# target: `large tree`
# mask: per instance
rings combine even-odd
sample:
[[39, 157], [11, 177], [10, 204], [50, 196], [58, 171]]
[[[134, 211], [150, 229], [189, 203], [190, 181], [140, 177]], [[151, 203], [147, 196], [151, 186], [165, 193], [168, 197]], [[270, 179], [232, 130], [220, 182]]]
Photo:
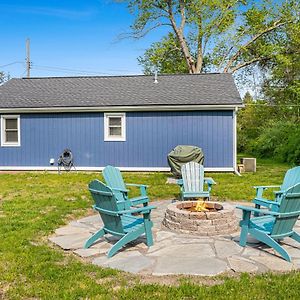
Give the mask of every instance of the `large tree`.
[[5, 80], [5, 75], [1, 70], [0, 73], [0, 86]]
[[178, 41], [173, 33], [169, 33], [166, 37], [162, 38], [162, 40], [158, 42], [153, 43], [150, 48], [146, 50], [143, 56], [138, 57], [139, 64], [143, 66], [143, 73], [149, 75], [155, 73], [157, 70], [160, 74], [167, 73], [165, 74], [184, 73], [188, 73], [189, 71], [186, 64], [185, 59], [180, 48]]
[[300, 21], [299, 23], [287, 25], [285, 38], [280, 40], [278, 44], [281, 44], [282, 51], [271, 60], [261, 66], [264, 72], [268, 74], [263, 83], [263, 90], [265, 97], [271, 105], [277, 106], [277, 118], [282, 118], [286, 120], [291, 120], [293, 117], [298, 123], [300, 120]]
[[[127, 2], [131, 12], [136, 16], [135, 20], [131, 27], [132, 30], [129, 35], [135, 38], [140, 38], [159, 27], [166, 27], [172, 34], [163, 39], [160, 46], [155, 44], [148, 50], [157, 55], [161, 49], [165, 47], [168, 40], [168, 47], [175, 37], [174, 49], [178, 48], [186, 65], [188, 73], [198, 73], [203, 72], [205, 66], [211, 70], [227, 72], [234, 72], [258, 62], [266, 61], [275, 55], [278, 48], [274, 44], [274, 33], [278, 33], [283, 27], [292, 22], [296, 22], [299, 11], [298, 1], [292, 0], [283, 1], [269, 0], [254, 1], [242, 0], [123, 0]], [[157, 60], [158, 64], [162, 64], [163, 60], [170, 57], [172, 50], [168, 56], [164, 56], [161, 61]], [[146, 52], [144, 59], [150, 54]], [[142, 57], [140, 61], [145, 62]]]

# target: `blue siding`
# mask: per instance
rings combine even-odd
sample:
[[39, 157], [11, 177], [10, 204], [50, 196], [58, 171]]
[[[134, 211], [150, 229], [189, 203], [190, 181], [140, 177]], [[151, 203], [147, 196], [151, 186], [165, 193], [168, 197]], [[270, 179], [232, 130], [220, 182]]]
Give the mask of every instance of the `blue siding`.
[[103, 113], [81, 113], [21, 114], [21, 147], [0, 147], [0, 166], [48, 166], [50, 157], [57, 159], [63, 149], [70, 148], [74, 153], [76, 165], [84, 167], [98, 167], [110, 164], [122, 167], [167, 167], [167, 153], [179, 144], [195, 145], [201, 147], [205, 154], [205, 167], [233, 167], [233, 111], [187, 111], [185, 112], [126, 112], [126, 142], [104, 142], [104, 128]]

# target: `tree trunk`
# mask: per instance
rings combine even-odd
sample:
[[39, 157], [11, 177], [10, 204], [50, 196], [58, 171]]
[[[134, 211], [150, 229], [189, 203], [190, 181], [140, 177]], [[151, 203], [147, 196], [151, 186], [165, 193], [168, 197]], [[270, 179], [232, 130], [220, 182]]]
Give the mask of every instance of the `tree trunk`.
[[172, 5], [173, 5], [171, 0], [167, 0], [168, 8], [168, 12], [171, 25], [177, 37], [184, 56], [186, 61], [189, 72], [191, 74], [195, 73], [196, 68], [194, 59], [193, 58], [190, 53], [190, 51], [184, 37], [184, 28], [186, 19], [185, 14], [185, 5], [183, 0], [180, 4], [181, 22], [179, 27], [178, 28], [173, 14]]
[[197, 59], [196, 64], [195, 73], [201, 73], [203, 65], [203, 41], [202, 24], [202, 19], [200, 14], [199, 16], [198, 33], [197, 50]]
[[184, 56], [187, 63], [188, 69], [190, 74], [192, 74], [196, 73], [195, 63], [194, 60], [190, 54], [190, 52], [187, 44], [182, 34], [177, 30], [177, 31], [175, 31]]

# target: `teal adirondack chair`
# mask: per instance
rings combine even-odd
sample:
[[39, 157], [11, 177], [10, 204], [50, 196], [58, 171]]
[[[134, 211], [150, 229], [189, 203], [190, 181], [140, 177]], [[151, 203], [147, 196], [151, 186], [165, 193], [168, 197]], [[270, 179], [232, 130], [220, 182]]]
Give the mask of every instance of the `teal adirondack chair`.
[[[281, 202], [281, 199], [285, 191], [289, 188], [300, 182], [300, 166], [299, 166], [288, 170], [285, 175], [282, 185], [280, 186], [273, 185], [269, 186], [255, 186], [256, 192], [256, 196], [254, 200], [252, 201], [255, 203], [255, 207], [259, 210], [261, 206], [266, 207], [267, 207], [273, 211], [278, 211], [278, 208]], [[270, 200], [263, 197], [263, 191], [269, 188], [279, 188], [279, 190], [275, 191], [275, 196], [274, 200]]]
[[[190, 162], [185, 164], [181, 167], [182, 179], [177, 180], [177, 184], [181, 187], [181, 200], [185, 200], [189, 198], [196, 198], [201, 197], [210, 199], [210, 194], [212, 186], [217, 183], [211, 178], [204, 178], [204, 169], [203, 165], [201, 165], [195, 162]], [[205, 191], [204, 188], [205, 184], [207, 184], [207, 188]]]
[[[99, 212], [104, 225], [104, 227], [91, 236], [85, 243], [84, 248], [88, 248], [106, 234], [109, 234], [120, 237], [119, 241], [112, 246], [108, 253], [108, 257], [111, 257], [126, 244], [136, 239], [145, 233], [146, 237], [146, 242], [148, 247], [153, 246], [153, 240], [151, 228], [152, 228], [153, 224], [150, 218], [151, 210], [155, 208], [154, 206], [143, 207], [132, 209], [120, 210], [118, 206], [116, 197], [112, 189], [98, 180], [94, 180], [89, 185], [89, 190], [95, 202], [94, 209]], [[131, 214], [143, 214], [143, 218], [140, 218]]]
[[[273, 211], [264, 209], [260, 209], [244, 206], [238, 206], [236, 207], [243, 210], [243, 218], [240, 223], [241, 230], [240, 239], [240, 245], [244, 247], [246, 245], [248, 232], [256, 239], [264, 243], [273, 248], [286, 260], [290, 262], [291, 258], [288, 253], [277, 241], [286, 237], [290, 237], [300, 243], [300, 235], [292, 229], [293, 228], [300, 214], [300, 182], [283, 193], [278, 211]], [[263, 215], [261, 216], [251, 218], [251, 212], [261, 214]]]
[[[149, 199], [147, 195], [147, 185], [139, 184], [133, 184], [125, 183], [123, 179], [122, 175], [119, 169], [115, 167], [111, 166], [106, 166], [103, 171], [102, 173], [106, 183], [115, 193], [116, 197], [118, 201], [122, 201], [124, 199], [129, 201], [130, 202], [126, 205], [132, 206], [134, 205], [143, 204], [144, 206], [148, 205]], [[132, 186], [139, 187], [140, 189], [140, 196], [132, 198], [129, 198], [128, 195], [129, 190], [125, 187], [127, 186]]]

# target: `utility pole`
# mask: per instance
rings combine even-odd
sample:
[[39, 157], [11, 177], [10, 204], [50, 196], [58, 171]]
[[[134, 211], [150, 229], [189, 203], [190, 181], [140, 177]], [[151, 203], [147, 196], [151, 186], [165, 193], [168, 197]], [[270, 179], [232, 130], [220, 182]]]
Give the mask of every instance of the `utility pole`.
[[30, 78], [31, 60], [30, 62], [30, 40], [31, 39], [27, 38], [26, 43], [26, 66], [27, 74], [27, 78]]

